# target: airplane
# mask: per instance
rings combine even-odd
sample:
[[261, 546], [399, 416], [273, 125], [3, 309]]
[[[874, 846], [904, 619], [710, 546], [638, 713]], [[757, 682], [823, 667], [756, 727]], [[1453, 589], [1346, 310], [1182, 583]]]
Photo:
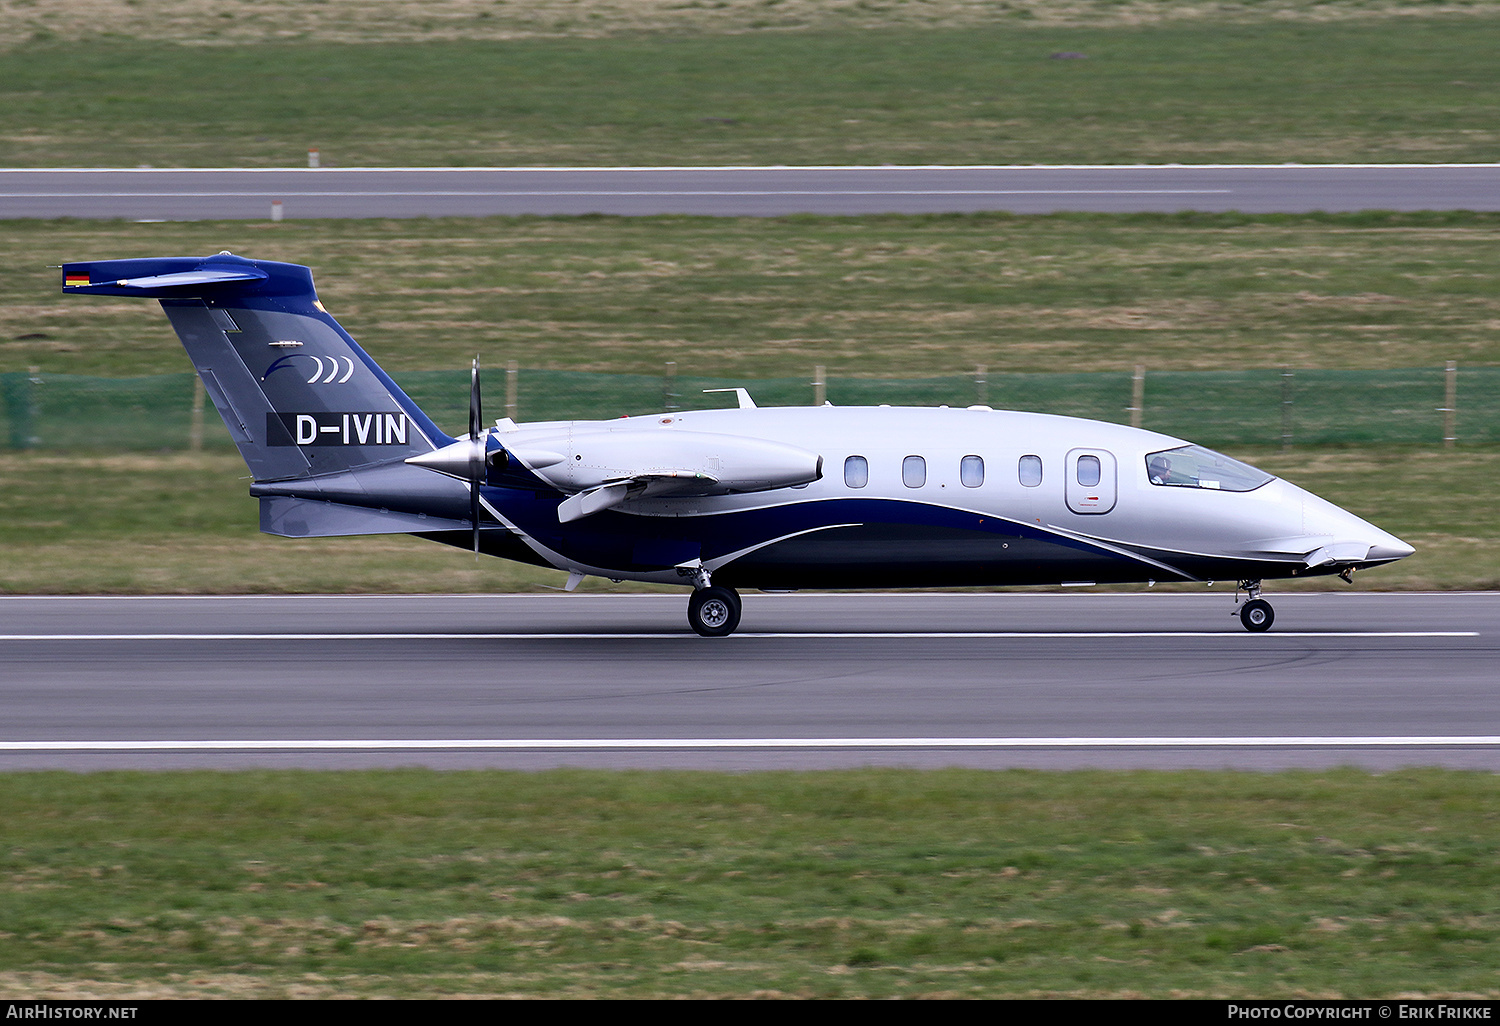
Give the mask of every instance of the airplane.
[[472, 368], [468, 435], [455, 438], [442, 431], [353, 340], [318, 301], [309, 267], [253, 260], [224, 251], [212, 255], [65, 263], [64, 293], [157, 298], [252, 474], [262, 532], [292, 538], [400, 533], [567, 572], [569, 591], [587, 576], [691, 586], [687, 622], [702, 637], [730, 636], [741, 622], [740, 588], [768, 590], [1236, 581], [1235, 610], [1248, 631], [1268, 631], [1275, 613], [1260, 591], [1264, 580], [1352, 573], [1400, 560], [1415, 550], [1401, 540], [1287, 481], [1183, 439], [1108, 422], [988, 408], [757, 407], [746, 389], [736, 388], [737, 408], [690, 410], [604, 420], [526, 423], [483, 421], [477, 358]]

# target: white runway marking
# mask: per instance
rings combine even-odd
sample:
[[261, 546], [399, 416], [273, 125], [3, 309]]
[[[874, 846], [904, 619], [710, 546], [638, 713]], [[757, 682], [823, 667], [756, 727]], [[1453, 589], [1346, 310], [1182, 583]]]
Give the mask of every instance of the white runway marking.
[[[395, 641], [424, 640], [623, 640], [692, 638], [692, 633], [685, 629], [677, 632], [605, 633], [569, 632], [528, 633], [444, 633], [438, 632], [368, 633], [169, 633], [132, 634], [0, 634], [0, 642], [159, 641]], [[1383, 631], [1269, 632], [1257, 634], [1231, 629], [1220, 631], [1047, 632], [799, 632], [735, 633], [730, 639], [1009, 639], [1242, 638], [1266, 639], [1293, 638], [1463, 638], [1480, 636], [1478, 631]]]
[[841, 749], [1200, 748], [1316, 747], [1321, 748], [1483, 747], [1500, 746], [1500, 735], [1400, 735], [1396, 736], [1219, 736], [1197, 737], [1034, 737], [752, 738], [490, 739], [269, 739], [240, 740], [68, 740], [0, 741], [0, 753], [54, 751], [247, 751], [494, 750], [523, 751], [532, 750]]

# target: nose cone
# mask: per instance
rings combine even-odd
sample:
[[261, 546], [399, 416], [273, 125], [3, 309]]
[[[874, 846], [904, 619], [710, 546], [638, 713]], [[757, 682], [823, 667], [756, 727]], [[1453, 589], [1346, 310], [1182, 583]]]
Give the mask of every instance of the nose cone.
[[1304, 493], [1303, 518], [1307, 534], [1331, 537], [1332, 541], [1316, 554], [1322, 562], [1345, 563], [1365, 566], [1392, 562], [1413, 554], [1414, 548], [1398, 538], [1350, 512], [1309, 493]]
[[1340, 534], [1345, 538], [1358, 542], [1359, 546], [1368, 546], [1368, 550], [1358, 561], [1362, 566], [1392, 562], [1413, 555], [1414, 548], [1393, 535], [1344, 510], [1340, 510], [1344, 520]]
[[1371, 562], [1390, 562], [1404, 558], [1414, 553], [1414, 548], [1401, 540], [1383, 531], [1377, 531], [1383, 538], [1371, 546], [1365, 560]]

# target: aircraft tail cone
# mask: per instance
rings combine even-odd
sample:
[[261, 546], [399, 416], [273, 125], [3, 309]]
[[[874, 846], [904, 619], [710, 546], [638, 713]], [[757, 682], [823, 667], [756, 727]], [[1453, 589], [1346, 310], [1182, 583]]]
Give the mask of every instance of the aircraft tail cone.
[[486, 442], [484, 436], [478, 360], [477, 356], [473, 362], [471, 372], [471, 392], [469, 416], [469, 438], [457, 441], [436, 450], [407, 458], [404, 462], [465, 481], [469, 487], [469, 509], [472, 534], [472, 545], [477, 560], [480, 550], [481, 506], [480, 487], [485, 477]]
[[434, 451], [407, 458], [404, 462], [453, 477], [468, 482], [472, 477], [472, 443], [465, 439]]

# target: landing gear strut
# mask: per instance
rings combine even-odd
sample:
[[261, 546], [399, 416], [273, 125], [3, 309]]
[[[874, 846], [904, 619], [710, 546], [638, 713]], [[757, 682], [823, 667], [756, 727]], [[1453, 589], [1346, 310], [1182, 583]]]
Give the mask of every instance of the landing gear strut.
[[709, 586], [696, 589], [690, 596], [688, 607], [688, 623], [697, 634], [706, 637], [722, 637], [730, 635], [740, 623], [742, 603], [735, 589], [719, 586]]
[[1270, 629], [1274, 621], [1274, 610], [1270, 603], [1259, 598], [1262, 583], [1257, 580], [1239, 581], [1238, 588], [1246, 591], [1249, 599], [1238, 608], [1238, 615], [1244, 628], [1252, 632], [1264, 632]]

